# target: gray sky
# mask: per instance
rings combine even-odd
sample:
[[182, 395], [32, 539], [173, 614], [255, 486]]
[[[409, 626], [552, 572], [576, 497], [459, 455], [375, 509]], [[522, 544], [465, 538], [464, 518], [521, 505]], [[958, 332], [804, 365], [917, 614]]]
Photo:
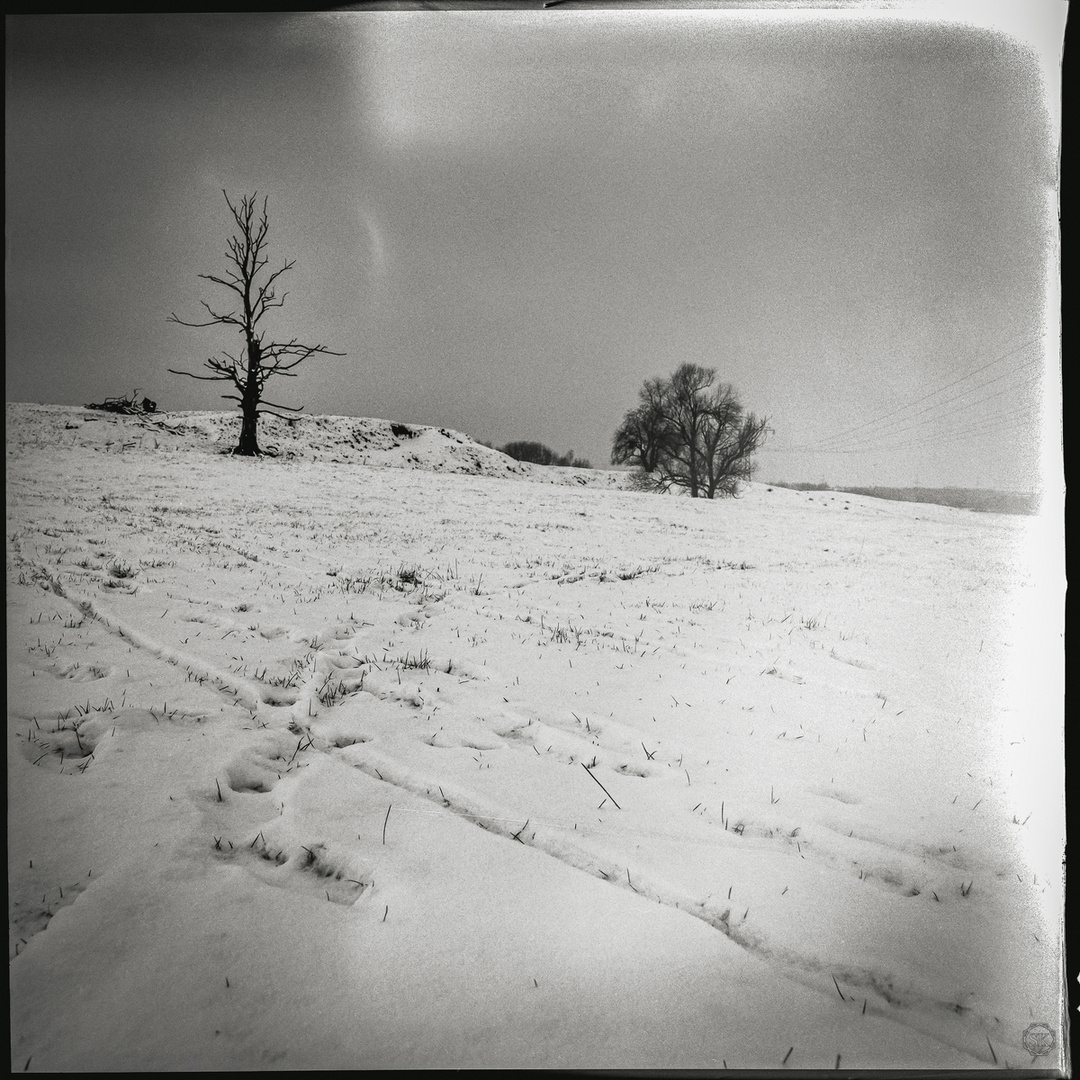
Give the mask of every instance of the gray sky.
[[1066, 5], [1055, 0], [865, 10], [720, 10], [368, 11], [339, 14], [7, 17], [7, 400], [80, 404], [140, 388], [166, 409], [224, 409], [223, 386], [168, 375], [235, 344], [230, 331], [185, 329], [165, 322], [171, 310], [190, 320], [224, 295], [196, 274], [222, 272], [231, 219], [220, 191], [270, 196], [272, 266], [295, 257], [286, 306], [269, 321], [271, 335], [324, 343], [347, 357], [314, 359], [269, 387], [268, 397], [322, 412], [446, 426], [495, 443], [529, 438], [607, 465], [613, 432], [644, 381], [689, 361], [713, 367], [774, 430], [758, 469], [762, 479], [1030, 488], [1038, 483], [1043, 424], [1056, 431], [1058, 68]]

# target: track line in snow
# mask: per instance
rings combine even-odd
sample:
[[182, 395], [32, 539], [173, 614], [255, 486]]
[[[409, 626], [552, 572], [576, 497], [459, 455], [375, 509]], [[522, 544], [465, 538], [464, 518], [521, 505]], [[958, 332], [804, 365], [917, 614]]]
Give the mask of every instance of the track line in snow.
[[262, 690], [248, 680], [209, 664], [179, 650], [173, 648], [136, 629], [90, 600], [64, 588], [56, 579], [50, 576], [49, 581], [54, 592], [66, 600], [83, 615], [95, 620], [112, 633], [128, 641], [138, 649], [178, 667], [184, 668], [213, 685], [221, 692], [233, 695], [232, 703], [240, 705], [254, 714], [265, 700]]
[[573, 868], [701, 920], [758, 959], [781, 967], [789, 979], [826, 994], [838, 992], [837, 979], [859, 993], [840, 997], [877, 1015], [923, 1032], [960, 1051], [989, 1062], [990, 1056], [980, 1042], [987, 1029], [998, 1033], [987, 1017], [979, 1019], [976, 1032], [958, 1023], [956, 1004], [935, 999], [910, 986], [898, 987], [887, 973], [852, 966], [835, 971], [807, 956], [773, 948], [743, 923], [730, 905], [711, 903], [615, 856], [607, 856], [569, 837], [559, 827], [541, 823], [521, 823], [502, 809], [457, 785], [441, 784], [364, 743], [339, 750], [341, 758], [367, 775], [430, 801], [486, 831], [533, 848]]

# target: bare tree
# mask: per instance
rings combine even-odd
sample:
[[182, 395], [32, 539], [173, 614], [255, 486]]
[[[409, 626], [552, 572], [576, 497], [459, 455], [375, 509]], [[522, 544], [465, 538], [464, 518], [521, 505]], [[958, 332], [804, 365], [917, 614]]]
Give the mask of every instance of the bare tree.
[[170, 372], [200, 380], [230, 382], [238, 394], [223, 394], [222, 398], [238, 401], [242, 412], [241, 435], [233, 454], [249, 456], [261, 454], [257, 439], [257, 417], [275, 409], [295, 413], [303, 409], [266, 401], [263, 395], [266, 382], [276, 375], [295, 377], [295, 368], [314, 354], [343, 356], [323, 345], [306, 345], [294, 338], [287, 341], [267, 341], [260, 324], [269, 310], [283, 306], [287, 293], [277, 294], [277, 281], [296, 264], [290, 260], [258, 281], [269, 264], [265, 252], [269, 227], [266, 197], [260, 213], [256, 214], [257, 194], [245, 196], [236, 205], [223, 193], [238, 230], [228, 241], [228, 267], [222, 276], [203, 274], [198, 275], [235, 293], [232, 311], [219, 311], [201, 301], [209, 317], [206, 321], [192, 322], [180, 319], [174, 312], [167, 320], [187, 327], [234, 326], [244, 339], [242, 349], [235, 357], [226, 352], [206, 360], [204, 365], [212, 374], [198, 374], [169, 368]]
[[730, 384], [717, 383], [715, 370], [685, 363], [668, 379], [650, 379], [640, 390], [641, 405], [627, 413], [614, 438], [612, 463], [636, 465], [651, 478], [651, 486], [657, 490], [686, 489], [693, 498], [737, 494], [738, 484], [752, 475], [752, 455], [767, 437], [767, 420], [744, 412]]

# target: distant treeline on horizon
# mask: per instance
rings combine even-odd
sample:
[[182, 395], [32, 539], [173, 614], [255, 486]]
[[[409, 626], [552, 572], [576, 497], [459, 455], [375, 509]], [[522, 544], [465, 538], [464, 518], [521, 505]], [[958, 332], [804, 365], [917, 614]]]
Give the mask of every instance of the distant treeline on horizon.
[[953, 487], [934, 488], [918, 487], [895, 488], [887, 487], [833, 487], [824, 483], [786, 483], [774, 482], [772, 486], [804, 491], [832, 491], [855, 494], [896, 501], [928, 503], [955, 507], [979, 512], [1032, 515], [1038, 512], [1039, 498], [1036, 493], [1007, 492], [989, 489], [976, 489]]

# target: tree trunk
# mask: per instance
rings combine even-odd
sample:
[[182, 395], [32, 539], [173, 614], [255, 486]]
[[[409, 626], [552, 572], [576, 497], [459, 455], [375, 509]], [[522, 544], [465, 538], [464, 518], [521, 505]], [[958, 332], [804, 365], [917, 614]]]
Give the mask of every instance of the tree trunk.
[[689, 457], [689, 485], [691, 498], [695, 498], [699, 497], [699, 477], [697, 456], [693, 447], [691, 447]]
[[261, 363], [261, 351], [258, 341], [249, 337], [248, 350], [248, 366], [246, 383], [241, 402], [242, 416], [242, 425], [239, 443], [232, 452], [236, 455], [249, 456], [262, 455], [257, 442], [257, 430], [258, 408], [260, 397], [258, 389], [257, 376]]
[[241, 404], [242, 412], [242, 426], [239, 442], [232, 452], [236, 455], [247, 456], [262, 455], [257, 442], [257, 411], [258, 401], [250, 400], [246, 395]]

